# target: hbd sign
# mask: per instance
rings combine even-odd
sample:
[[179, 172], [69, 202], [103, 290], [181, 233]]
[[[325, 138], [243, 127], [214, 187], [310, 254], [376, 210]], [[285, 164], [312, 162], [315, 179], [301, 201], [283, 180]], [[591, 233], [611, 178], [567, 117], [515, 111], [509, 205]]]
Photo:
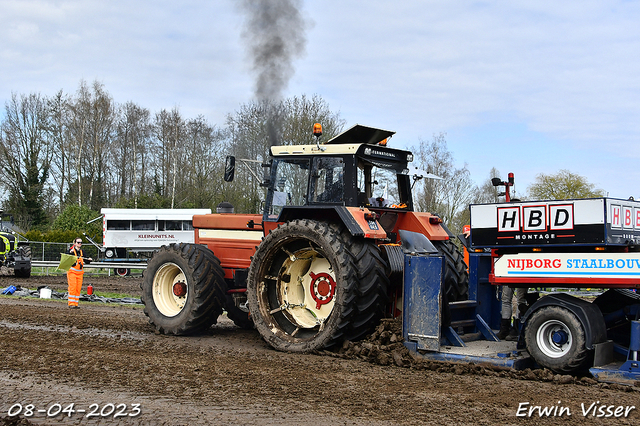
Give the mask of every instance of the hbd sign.
[[640, 230], [640, 208], [617, 204], [611, 204], [610, 215], [611, 228], [617, 229], [634, 230], [632, 229]]
[[[471, 247], [519, 246], [524, 245], [556, 244], [563, 245], [580, 243], [587, 244], [601, 244], [610, 241], [618, 242], [620, 237], [611, 232], [606, 236], [607, 222], [607, 213], [611, 208], [606, 204], [607, 198], [574, 200], [498, 203], [471, 205]], [[618, 203], [621, 207], [618, 217], [624, 219], [622, 208], [626, 203]], [[620, 233], [629, 233], [621, 229]]]
[[565, 230], [571, 230], [574, 226], [574, 215], [573, 204], [555, 204], [553, 205], [544, 204], [540, 205], [531, 205], [500, 207], [497, 208], [498, 221], [498, 232], [539, 232]]

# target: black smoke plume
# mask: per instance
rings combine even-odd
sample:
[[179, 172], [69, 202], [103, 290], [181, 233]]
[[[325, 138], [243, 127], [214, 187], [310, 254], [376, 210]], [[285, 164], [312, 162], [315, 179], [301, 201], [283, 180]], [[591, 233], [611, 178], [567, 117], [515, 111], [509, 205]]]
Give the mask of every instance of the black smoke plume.
[[[282, 99], [284, 91], [295, 71], [293, 61], [304, 54], [306, 42], [305, 23], [300, 12], [301, 0], [242, 0], [241, 9], [246, 15], [246, 20], [242, 36], [247, 45], [253, 71], [256, 77], [254, 92], [256, 99], [275, 109], [276, 104]], [[273, 111], [267, 119], [270, 144], [275, 145], [278, 139], [278, 126], [275, 118], [277, 114]]]

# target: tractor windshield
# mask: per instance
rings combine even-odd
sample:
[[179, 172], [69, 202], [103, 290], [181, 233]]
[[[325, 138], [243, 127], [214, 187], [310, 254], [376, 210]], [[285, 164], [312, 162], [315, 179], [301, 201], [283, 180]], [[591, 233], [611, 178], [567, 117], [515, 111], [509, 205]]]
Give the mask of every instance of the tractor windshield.
[[399, 171], [396, 164], [382, 163], [377, 163], [360, 160], [358, 163], [357, 174], [358, 200], [360, 205], [370, 205], [376, 207], [397, 207], [407, 203], [406, 196], [406, 191], [401, 191], [400, 186]]

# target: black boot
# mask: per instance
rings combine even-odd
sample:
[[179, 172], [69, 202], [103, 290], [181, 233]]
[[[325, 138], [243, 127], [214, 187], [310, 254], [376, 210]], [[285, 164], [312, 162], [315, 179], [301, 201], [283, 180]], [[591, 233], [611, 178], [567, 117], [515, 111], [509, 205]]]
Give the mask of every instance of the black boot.
[[509, 319], [502, 319], [500, 329], [497, 335], [497, 336], [500, 340], [504, 340], [506, 338], [510, 331], [511, 327], [511, 320]]
[[519, 333], [520, 329], [519, 325], [519, 321], [520, 320], [516, 319], [514, 321], [514, 325], [510, 330], [508, 334], [505, 339], [507, 341], [517, 341], [519, 337]]

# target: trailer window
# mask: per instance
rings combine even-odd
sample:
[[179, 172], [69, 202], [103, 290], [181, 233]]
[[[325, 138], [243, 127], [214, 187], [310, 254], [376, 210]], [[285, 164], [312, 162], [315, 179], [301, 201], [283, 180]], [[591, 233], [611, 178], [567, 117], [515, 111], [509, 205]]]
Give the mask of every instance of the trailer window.
[[194, 230], [194, 228], [192, 222], [193, 221], [183, 221], [183, 230]]
[[130, 230], [130, 221], [128, 220], [108, 220], [107, 223], [107, 230]]
[[132, 223], [132, 230], [141, 231], [154, 231], [155, 229], [155, 221], [153, 220], [133, 220]]
[[158, 230], [173, 231], [178, 230], [182, 230], [182, 222], [184, 221], [176, 220], [165, 220], [167, 221], [162, 221], [159, 225], [160, 229]]

